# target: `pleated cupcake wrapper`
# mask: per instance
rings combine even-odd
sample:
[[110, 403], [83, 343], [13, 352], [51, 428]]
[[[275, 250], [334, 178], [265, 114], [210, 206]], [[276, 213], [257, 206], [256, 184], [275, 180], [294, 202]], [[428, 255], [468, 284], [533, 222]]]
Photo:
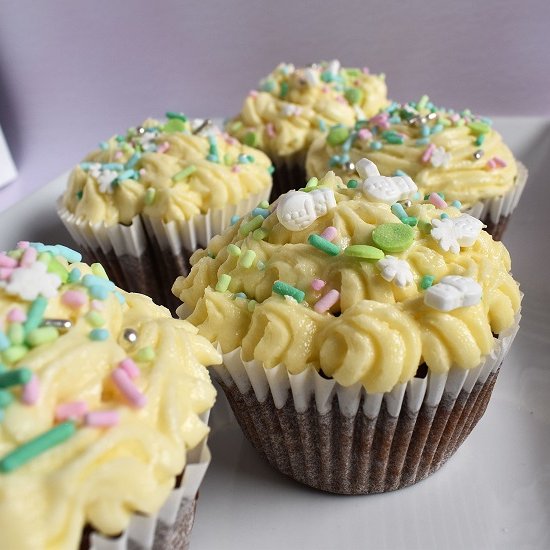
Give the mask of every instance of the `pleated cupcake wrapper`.
[[193, 252], [199, 248], [206, 247], [212, 237], [223, 232], [230, 224], [231, 217], [235, 215], [240, 216], [247, 214], [262, 201], [268, 199], [271, 188], [267, 188], [237, 203], [223, 208], [210, 210], [204, 214], [197, 215], [189, 220], [175, 220], [167, 223], [162, 220], [141, 215], [135, 216], [129, 225], [118, 224], [108, 225], [102, 222], [93, 224], [78, 218], [63, 206], [62, 198], [57, 199], [58, 214], [74, 241], [81, 247], [91, 260], [101, 262], [110, 276], [117, 285], [129, 291], [147, 294], [157, 302], [167, 306], [174, 310], [178, 303], [171, 293], [171, 287], [177, 276], [187, 274], [190, 268], [189, 259]]
[[273, 175], [273, 187], [270, 198], [271, 203], [281, 195], [291, 190], [300, 188], [304, 186], [307, 178], [305, 168], [306, 152], [299, 151], [290, 155], [282, 156], [272, 155], [270, 156], [275, 168]]
[[517, 161], [518, 169], [518, 174], [515, 184], [504, 195], [483, 200], [476, 203], [465, 212], [481, 220], [488, 225], [488, 230], [498, 241], [501, 237], [508, 219], [518, 204], [525, 187], [527, 181], [528, 173], [527, 168], [521, 163]]
[[[157, 514], [153, 516], [133, 514], [128, 528], [119, 537], [106, 537], [97, 532], [92, 532], [90, 536], [90, 550], [183, 550], [189, 547], [190, 532], [193, 523], [196, 499], [199, 487], [211, 460], [210, 452], [207, 446], [206, 436], [197, 447], [187, 452], [187, 460], [181, 481], [177, 488], [173, 489], [165, 502]], [[207, 422], [209, 411], [200, 416], [203, 421]]]
[[452, 367], [448, 373], [434, 374], [430, 372], [425, 378], [414, 378], [386, 393], [368, 393], [360, 383], [345, 388], [333, 380], [326, 380], [312, 367], [298, 374], [290, 374], [283, 364], [267, 370], [259, 361], [243, 361], [240, 348], [224, 355], [223, 365], [212, 367], [245, 434], [274, 467], [298, 481], [325, 491], [346, 494], [364, 494], [398, 489], [419, 481], [435, 471], [454, 453], [483, 414], [501, 364], [518, 330], [520, 317], [518, 312], [513, 326], [495, 338], [495, 347], [476, 368], [468, 370]]

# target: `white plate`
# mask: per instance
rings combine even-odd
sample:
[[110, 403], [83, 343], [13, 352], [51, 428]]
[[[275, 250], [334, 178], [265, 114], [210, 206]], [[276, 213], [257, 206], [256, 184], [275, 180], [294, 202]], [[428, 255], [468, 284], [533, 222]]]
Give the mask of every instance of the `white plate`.
[[[454, 457], [436, 474], [417, 485], [390, 494], [350, 497], [324, 494], [299, 485], [271, 469], [244, 438], [229, 412], [225, 398], [221, 394], [211, 417], [212, 433], [210, 440], [213, 461], [202, 486], [192, 538], [192, 550], [295, 549], [389, 549], [550, 548], [550, 184], [547, 174], [550, 170], [550, 120], [523, 118], [495, 118], [495, 125], [530, 172], [527, 189], [509, 225], [505, 240], [513, 259], [513, 270], [525, 294], [521, 329], [506, 360], [485, 416]], [[11, 247], [18, 239], [73, 244], [55, 215], [54, 202], [63, 189], [66, 178], [62, 176], [0, 215], [0, 250]]]

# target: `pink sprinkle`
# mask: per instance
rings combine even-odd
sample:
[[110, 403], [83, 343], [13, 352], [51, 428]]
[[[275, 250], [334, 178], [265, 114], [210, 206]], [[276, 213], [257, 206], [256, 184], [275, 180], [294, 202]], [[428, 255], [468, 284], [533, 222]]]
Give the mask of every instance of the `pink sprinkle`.
[[101, 301], [97, 300], [92, 300], [90, 304], [90, 305], [93, 310], [100, 311], [104, 309], [104, 305]]
[[0, 280], [6, 280], [10, 277], [13, 272], [13, 269], [11, 268], [6, 268], [0, 267]]
[[159, 153], [163, 153], [167, 151], [170, 147], [170, 146], [169, 142], [165, 142], [167, 141], [164, 142], [158, 146], [157, 151]]
[[20, 323], [25, 321], [27, 317], [25, 313], [21, 308], [15, 307], [8, 312], [7, 319], [9, 322]]
[[503, 168], [507, 166], [507, 164], [504, 160], [499, 157], [494, 156], [493, 159], [497, 166]]
[[125, 369], [118, 368], [113, 371], [111, 376], [113, 381], [119, 390], [134, 407], [141, 408], [145, 406], [147, 402], [147, 398], [133, 383]]
[[271, 122], [266, 125], [266, 130], [267, 134], [270, 138], [274, 138], [276, 135], [275, 129], [272, 123]]
[[311, 284], [312, 288], [317, 291], [321, 290], [326, 284], [326, 282], [320, 279], [314, 279]]
[[128, 357], [118, 363], [118, 367], [124, 370], [131, 379], [136, 378], [140, 376], [140, 370], [132, 359]]
[[20, 249], [25, 249], [29, 247], [30, 246], [30, 242], [28, 241], [19, 241], [17, 244], [17, 248]]
[[323, 313], [329, 310], [339, 299], [340, 294], [338, 290], [333, 289], [328, 292], [314, 305], [314, 310], [319, 313]]
[[119, 420], [119, 415], [118, 411], [114, 410], [106, 410], [102, 411], [96, 411], [86, 414], [85, 419], [85, 425], [92, 427], [109, 427], [118, 424]]
[[123, 156], [123, 152], [121, 151], [116, 151], [114, 155], [114, 158], [117, 159], [117, 160], [122, 158]]
[[240, 171], [240, 167], [236, 165], [234, 165], [233, 167], [232, 165], [231, 171], [235, 173], [241, 172]]
[[358, 135], [359, 139], [363, 140], [367, 140], [372, 138], [372, 134], [371, 131], [366, 128], [363, 128], [359, 130]]
[[381, 113], [377, 115], [376, 115], [370, 119], [370, 123], [371, 123], [379, 127], [379, 128], [386, 129], [390, 127], [389, 118], [389, 114], [387, 113]]
[[142, 168], [138, 171], [140, 175], [140, 176], [144, 176], [146, 174], [146, 170], [143, 168]]
[[429, 197], [429, 202], [432, 204], [437, 208], [442, 209], [447, 207], [448, 206], [446, 202], [441, 197], [441, 196], [436, 193], [431, 193]]
[[10, 268], [14, 268], [16, 267], [18, 263], [15, 259], [10, 257], [3, 253], [0, 253], [0, 267]]
[[80, 420], [88, 411], [88, 407], [86, 402], [82, 401], [72, 401], [74, 402], [69, 402], [58, 405], [55, 410], [55, 418], [59, 421], [63, 421], [69, 419]]
[[368, 67], [363, 67], [362, 72], [365, 74], [370, 74], [370, 71]]
[[327, 86], [323, 86], [321, 90], [322, 90], [323, 93], [328, 93], [329, 89]]
[[62, 295], [61, 299], [64, 304], [74, 309], [77, 309], [86, 303], [87, 299], [86, 294], [80, 291], [76, 290], [68, 290]]
[[449, 119], [454, 123], [458, 122], [459, 119], [460, 121], [460, 117], [458, 113], [454, 113], [454, 114], [449, 115]]
[[20, 265], [23, 267], [29, 267], [35, 262], [38, 255], [38, 251], [34, 248], [30, 247], [26, 249], [25, 250], [21, 259]]
[[346, 105], [347, 101], [344, 96], [338, 96], [337, 98], [336, 96], [336, 101], [341, 103]]
[[332, 242], [336, 237], [337, 235], [337, 230], [336, 228], [332, 226], [328, 226], [328, 227], [324, 229], [320, 236], [325, 239]]
[[249, 96], [253, 97], [251, 98], [256, 98], [258, 95], [258, 91], [253, 89], [249, 91]]
[[435, 144], [431, 143], [425, 150], [423, 153], [421, 158], [422, 162], [428, 162], [431, 158], [432, 154], [436, 147]]
[[34, 373], [29, 382], [23, 386], [21, 397], [23, 402], [28, 405], [34, 405], [38, 399], [40, 394], [40, 383], [38, 377]]
[[497, 164], [493, 158], [486, 162], [486, 167], [491, 170], [496, 168], [497, 166]]

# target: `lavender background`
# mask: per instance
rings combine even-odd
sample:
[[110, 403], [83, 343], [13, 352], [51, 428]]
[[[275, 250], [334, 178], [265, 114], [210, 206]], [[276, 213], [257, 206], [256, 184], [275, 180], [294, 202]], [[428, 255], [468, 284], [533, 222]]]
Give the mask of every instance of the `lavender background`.
[[246, 93], [282, 60], [299, 65], [322, 59], [338, 58], [347, 66], [369, 66], [373, 72], [386, 72], [390, 96], [400, 102], [418, 98], [426, 92], [436, 104], [457, 108], [467, 107], [485, 115], [550, 115], [550, 69], [548, 61], [550, 16], [549, 0], [457, 2], [430, 0], [403, 3], [386, 0], [341, 0], [333, 3], [281, 0], [268, 2], [236, 1], [136, 1], [0, 0], [0, 121], [19, 170], [18, 180], [0, 192], [0, 211], [70, 168], [101, 140], [143, 120], [147, 115], [162, 115], [167, 109], [183, 111], [192, 116], [224, 116], [237, 112]]

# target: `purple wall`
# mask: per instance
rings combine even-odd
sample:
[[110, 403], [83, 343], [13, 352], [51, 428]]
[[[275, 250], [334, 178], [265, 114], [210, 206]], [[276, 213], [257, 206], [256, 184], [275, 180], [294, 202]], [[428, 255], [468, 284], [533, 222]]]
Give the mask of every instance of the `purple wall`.
[[469, 109], [484, 114], [550, 115], [550, 30], [550, 2], [546, 0], [515, 2], [488, 0], [476, 3], [432, 0], [410, 3], [381, 0], [341, 0], [332, 4], [307, 2], [280, 0], [267, 2], [237, 1], [131, 1], [96, 0], [92, 2], [62, 1], [0, 0], [0, 120], [20, 172], [18, 181], [0, 193], [0, 209], [68, 169], [100, 140], [141, 120], [149, 114], [159, 115], [168, 109], [181, 110], [193, 116], [223, 116], [237, 111], [246, 92], [281, 60], [302, 64], [321, 59], [339, 58], [347, 66], [368, 66], [375, 72], [385, 72], [391, 97], [400, 101], [415, 99], [427, 92], [436, 104]]

